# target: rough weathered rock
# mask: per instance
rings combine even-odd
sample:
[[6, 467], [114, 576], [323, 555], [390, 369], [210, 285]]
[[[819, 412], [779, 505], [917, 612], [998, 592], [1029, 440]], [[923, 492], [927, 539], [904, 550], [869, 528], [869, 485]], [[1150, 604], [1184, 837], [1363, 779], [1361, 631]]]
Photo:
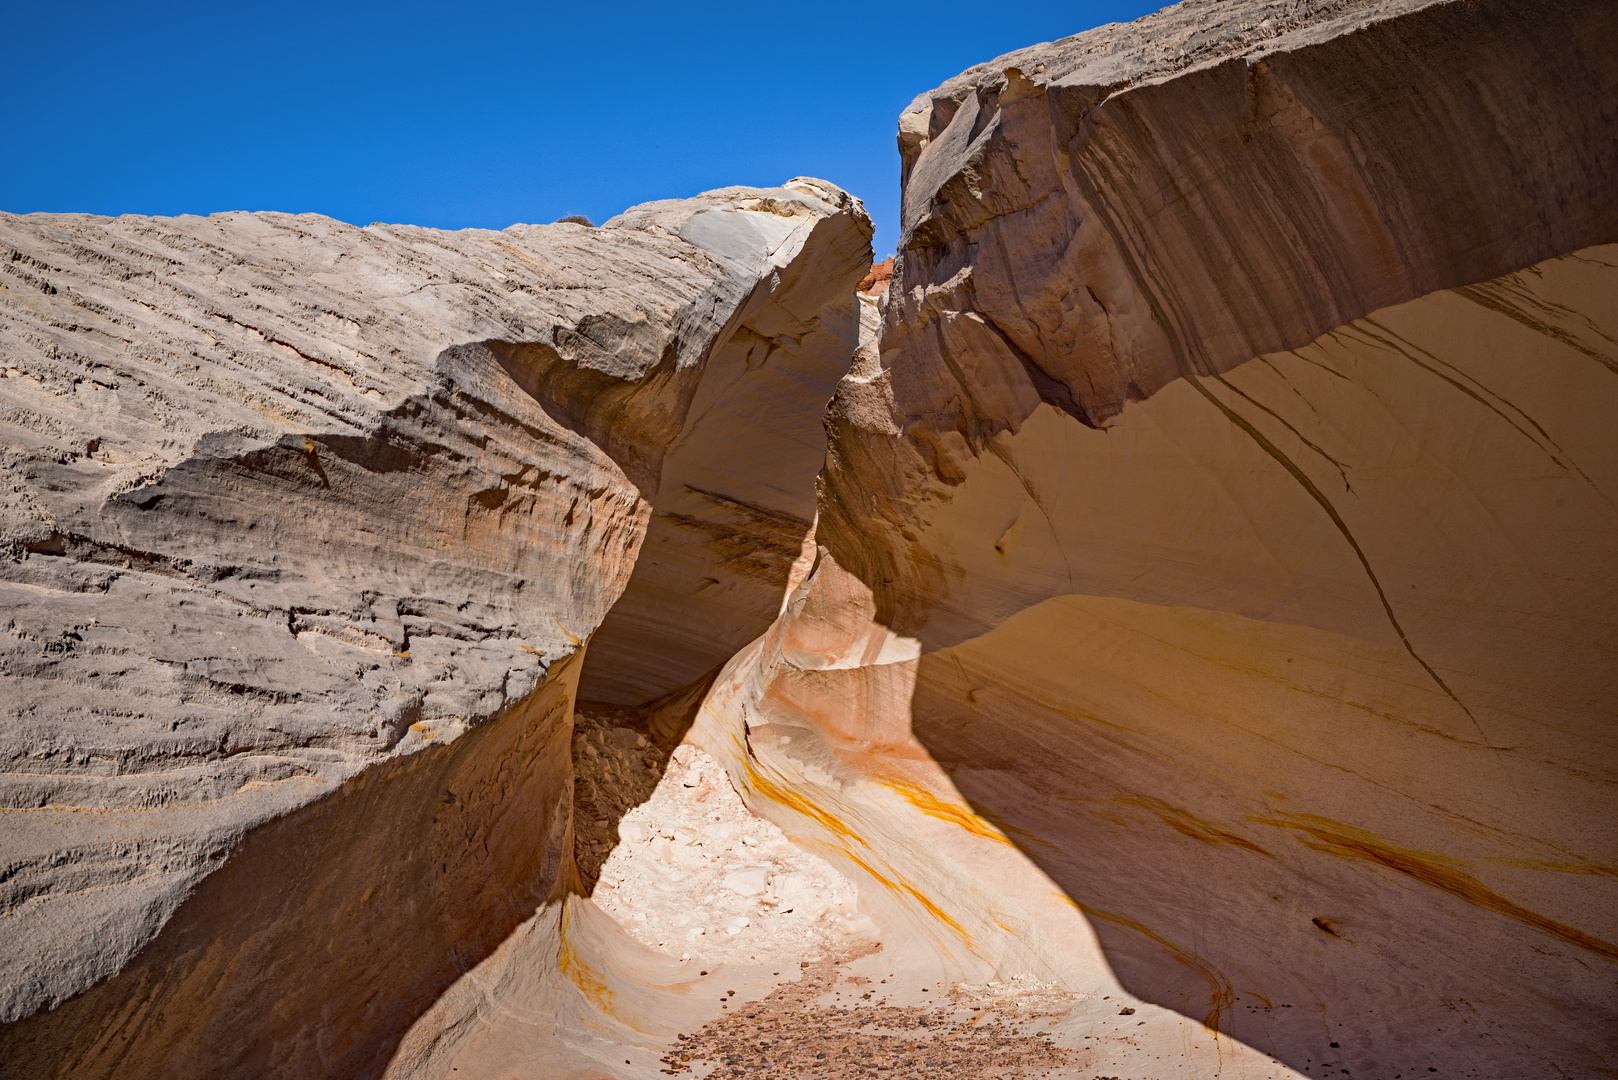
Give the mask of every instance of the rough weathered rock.
[[[899, 120], [905, 189], [901, 251], [884, 292], [857, 204], [817, 180], [637, 208], [598, 231], [571, 225], [456, 234], [257, 215], [171, 221], [8, 217], [1, 349], [28, 360], [0, 382], [13, 482], [6, 512], [6, 912], [13, 1016], [77, 994], [0, 1032], [0, 1069], [24, 1075], [638, 1076], [705, 1058], [806, 1073], [787, 1046], [833, 1077], [880, 1065], [1001, 1076], [1018, 1062], [943, 1051], [939, 1031], [1001, 1030], [1079, 1075], [1598, 1075], [1618, 1053], [1618, 437], [1617, 8], [1590, 0], [1193, 0], [1144, 19], [1000, 57], [921, 97]], [[722, 933], [758, 884], [761, 862], [628, 872], [654, 800], [627, 820], [606, 906], [570, 895], [567, 734], [574, 696], [601, 700], [626, 753], [598, 755], [586, 847], [598, 855], [685, 727], [751, 805], [853, 880], [882, 947], [805, 978], [735, 934], [724, 967], [649, 950], [608, 913], [666, 937], [680, 914]], [[687, 752], [664, 782], [722, 791], [708, 760]], [[901, 1053], [858, 1011], [909, 1030]]]
[[[0, 529], [4, 615], [0, 923], [4, 1020], [0, 1066], [9, 1075], [362, 1075], [380, 1072], [405, 1028], [455, 979], [571, 881], [570, 715], [582, 647], [629, 580], [672, 446], [688, 442], [736, 379], [724, 370], [751, 313], [779, 310], [832, 326], [854, 319], [853, 287], [868, 264], [869, 223], [855, 199], [817, 180], [771, 189], [733, 189], [637, 208], [597, 230], [569, 224], [455, 233], [270, 214], [164, 219], [45, 215], [0, 217], [0, 428], [8, 483]], [[790, 261], [831, 269], [806, 290]], [[802, 356], [772, 355], [777, 377], [791, 381]], [[820, 354], [797, 377], [831, 385]]]
[[[662, 697], [712, 674], [739, 649], [763, 633], [779, 612], [794, 565], [803, 559], [814, 516], [815, 478], [826, 456], [822, 412], [849, 364], [860, 329], [851, 290], [871, 265], [870, 233], [847, 230], [834, 241], [805, 245], [789, 205], [778, 218], [756, 213], [749, 217], [769, 252], [769, 271], [752, 296], [737, 309], [720, 345], [707, 359], [702, 388], [690, 404], [686, 422], [664, 459], [661, 485], [633, 576], [592, 642], [580, 692], [585, 699], [638, 705]], [[806, 189], [835, 206], [850, 197], [830, 186]]]
[[1368, 312], [1443, 288], [1485, 280], [1614, 236], [1618, 214], [1607, 180], [1618, 161], [1614, 145], [1610, 6], [1584, 0], [1462, 3], [1275, 0], [1224, 4], [1184, 3], [1134, 23], [1008, 54], [917, 98], [899, 121], [905, 185], [902, 244], [904, 289], [926, 288], [928, 298], [895, 305], [890, 348], [904, 331], [929, 333], [925, 312], [974, 310], [1002, 347], [977, 345], [970, 330], [944, 331], [943, 348], [1001, 353], [1026, 366], [1044, 401], [1096, 425], [1185, 373], [1215, 374], [1260, 354], [1297, 346]]
[[[1610, 3], [1194, 3], [1001, 58], [920, 97], [899, 122], [905, 169], [904, 235], [877, 350], [863, 350], [831, 405], [815, 569], [771, 631], [722, 672], [692, 735], [728, 764], [753, 807], [840, 858], [891, 943], [928, 956], [945, 979], [1025, 970], [1083, 992], [1126, 992], [1195, 1021], [1106, 1042], [1121, 1057], [1142, 1041], [1208, 1072], [1243, 1045], [1292, 1068], [1382, 1074], [1593, 1075], [1618, 1053], [1618, 733], [1618, 437], [1618, 207], [1609, 183], [1618, 155], [1618, 16]], [[1222, 1034], [1186, 1051], [1201, 1024]]]

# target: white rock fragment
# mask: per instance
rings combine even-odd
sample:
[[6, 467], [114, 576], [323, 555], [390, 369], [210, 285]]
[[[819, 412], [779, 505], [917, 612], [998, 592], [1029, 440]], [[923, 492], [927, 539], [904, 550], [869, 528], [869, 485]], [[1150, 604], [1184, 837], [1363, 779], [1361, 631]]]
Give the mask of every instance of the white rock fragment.
[[843, 933], [852, 936], [876, 936], [879, 932], [875, 922], [863, 913], [855, 912], [835, 921], [838, 929]]
[[740, 827], [734, 822], [725, 821], [710, 824], [704, 827], [703, 832], [705, 838], [717, 844], [722, 844], [736, 837]]
[[[614, 847], [602, 867], [596, 902], [641, 942], [677, 955], [694, 956], [704, 964], [769, 962], [782, 963], [818, 958], [850, 937], [874, 932], [874, 926], [856, 911], [854, 887], [824, 860], [793, 845], [776, 826], [749, 813], [717, 762], [693, 746], [676, 748], [667, 769], [650, 798], [629, 809], [616, 828], [623, 842]], [[705, 780], [687, 787], [694, 772]]]
[[744, 896], [759, 896], [767, 891], [770, 879], [770, 870], [766, 867], [745, 867], [726, 874], [722, 882], [725, 888]]

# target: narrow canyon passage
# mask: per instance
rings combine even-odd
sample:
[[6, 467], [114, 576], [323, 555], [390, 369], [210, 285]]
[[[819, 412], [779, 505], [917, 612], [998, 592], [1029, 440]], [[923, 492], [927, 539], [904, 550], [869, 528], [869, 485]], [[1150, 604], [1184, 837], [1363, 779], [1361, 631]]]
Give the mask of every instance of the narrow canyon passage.
[[[589, 901], [633, 941], [618, 945], [620, 953], [639, 948], [681, 960], [681, 987], [708, 1021], [676, 1035], [657, 1062], [659, 1075], [710, 1077], [754, 1075], [842, 1080], [872, 1075], [897, 1078], [1078, 1075], [1088, 1066], [1132, 1064], [1200, 1069], [1217, 1043], [1187, 1041], [1197, 1028], [1118, 989], [1112, 994], [1078, 994], [1023, 972], [978, 984], [945, 981], [897, 947], [859, 907], [857, 887], [828, 862], [788, 839], [776, 825], [749, 812], [717, 760], [688, 741], [669, 751], [641, 711], [582, 703], [575, 715], [575, 857]], [[505, 1058], [475, 1046], [454, 1057], [450, 1072], [489, 1070]], [[656, 1000], [645, 984], [613, 986], [613, 998], [640, 993], [646, 1013], [656, 1015]], [[511, 1039], [496, 1023], [487, 1040], [497, 1047]], [[1226, 1045], [1223, 1060], [1245, 1060], [1237, 1047]], [[1285, 1075], [1278, 1067], [1255, 1075]], [[1273, 1064], [1247, 1054], [1253, 1065]]]
[[1618, 208], [1618, 6], [1593, 0], [1188, 0], [1143, 19], [1017, 50], [920, 94], [898, 119], [903, 228], [895, 257], [873, 267], [872, 223], [858, 197], [810, 176], [639, 205], [608, 221], [449, 231], [274, 213], [165, 218], [0, 214], [0, 932], [0, 1080], [115, 1077], [634, 1080], [656, 1077], [1147, 1080], [1610, 1076], [1618, 1053]]

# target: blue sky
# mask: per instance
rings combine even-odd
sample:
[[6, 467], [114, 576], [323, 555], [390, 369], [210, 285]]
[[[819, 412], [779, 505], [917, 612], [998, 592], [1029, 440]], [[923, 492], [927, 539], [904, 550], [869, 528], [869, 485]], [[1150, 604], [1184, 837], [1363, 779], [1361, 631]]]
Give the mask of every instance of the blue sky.
[[969, 66], [1015, 48], [1146, 13], [1160, 4], [1108, 0], [1062, 3], [689, 4], [531, 3], [79, 3], [6, 3], [0, 22], [6, 44], [8, 92], [0, 132], [0, 210], [167, 214], [259, 209], [322, 213], [359, 224], [380, 220], [446, 227], [492, 227], [583, 212], [599, 222], [633, 203], [733, 184], [775, 184], [798, 174], [821, 175], [862, 197], [878, 223], [877, 254], [893, 249], [898, 205], [895, 119], [910, 99]]

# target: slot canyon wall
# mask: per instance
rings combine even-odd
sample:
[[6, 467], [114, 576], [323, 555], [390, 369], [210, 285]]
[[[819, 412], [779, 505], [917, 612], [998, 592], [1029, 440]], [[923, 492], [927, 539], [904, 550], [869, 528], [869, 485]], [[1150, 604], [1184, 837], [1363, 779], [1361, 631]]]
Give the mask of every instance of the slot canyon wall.
[[[871, 224], [858, 200], [817, 179], [642, 205], [607, 223], [452, 232], [265, 213], [170, 219], [0, 215], [1, 604], [0, 1077], [160, 1076], [643, 1077], [665, 1072], [658, 1055], [720, 1014], [705, 961], [636, 941], [589, 894], [574, 861], [574, 707], [614, 722], [614, 767], [664, 768], [681, 739], [717, 761], [749, 809], [845, 874], [913, 994], [1010, 978], [1060, 1004], [1069, 1075], [1192, 1076], [1610, 1076], [1618, 1053], [1618, 464], [1618, 7], [1592, 0], [1191, 0], [1146, 18], [1007, 54], [922, 95], [899, 117], [903, 236], [886, 290], [871, 278]], [[728, 965], [734, 1002], [769, 998], [788, 965]]]
[[863, 352], [830, 407], [814, 570], [774, 627], [722, 673], [693, 734], [729, 765], [751, 805], [843, 867], [880, 923], [949, 979], [1025, 970], [1090, 991], [1116, 985], [1306, 1074], [1328, 1061], [1354, 1075], [1606, 1076], [1618, 1050], [1618, 437], [1618, 201], [1610, 184], [1618, 153], [1618, 10], [1608, 3], [1191, 4], [999, 58], [922, 95], [900, 118], [904, 233], [877, 345]]
[[[1, 217], [0, 396], [8, 487], [4, 523], [4, 764], [0, 1072], [8, 1076], [377, 1076], [409, 1026], [451, 983], [573, 883], [569, 736], [583, 645], [629, 582], [668, 460], [748, 413], [706, 407], [716, 375], [732, 398], [754, 390], [745, 339], [847, 325], [869, 257], [870, 223], [857, 201], [821, 181], [796, 180], [779, 189], [732, 189], [636, 208], [598, 230], [569, 224], [454, 233], [266, 213], [168, 219], [42, 215]], [[769, 356], [772, 407], [817, 418], [847, 360], [787, 350]], [[777, 482], [811, 492], [823, 449], [812, 450]], [[790, 563], [753, 572], [783, 590]]]

